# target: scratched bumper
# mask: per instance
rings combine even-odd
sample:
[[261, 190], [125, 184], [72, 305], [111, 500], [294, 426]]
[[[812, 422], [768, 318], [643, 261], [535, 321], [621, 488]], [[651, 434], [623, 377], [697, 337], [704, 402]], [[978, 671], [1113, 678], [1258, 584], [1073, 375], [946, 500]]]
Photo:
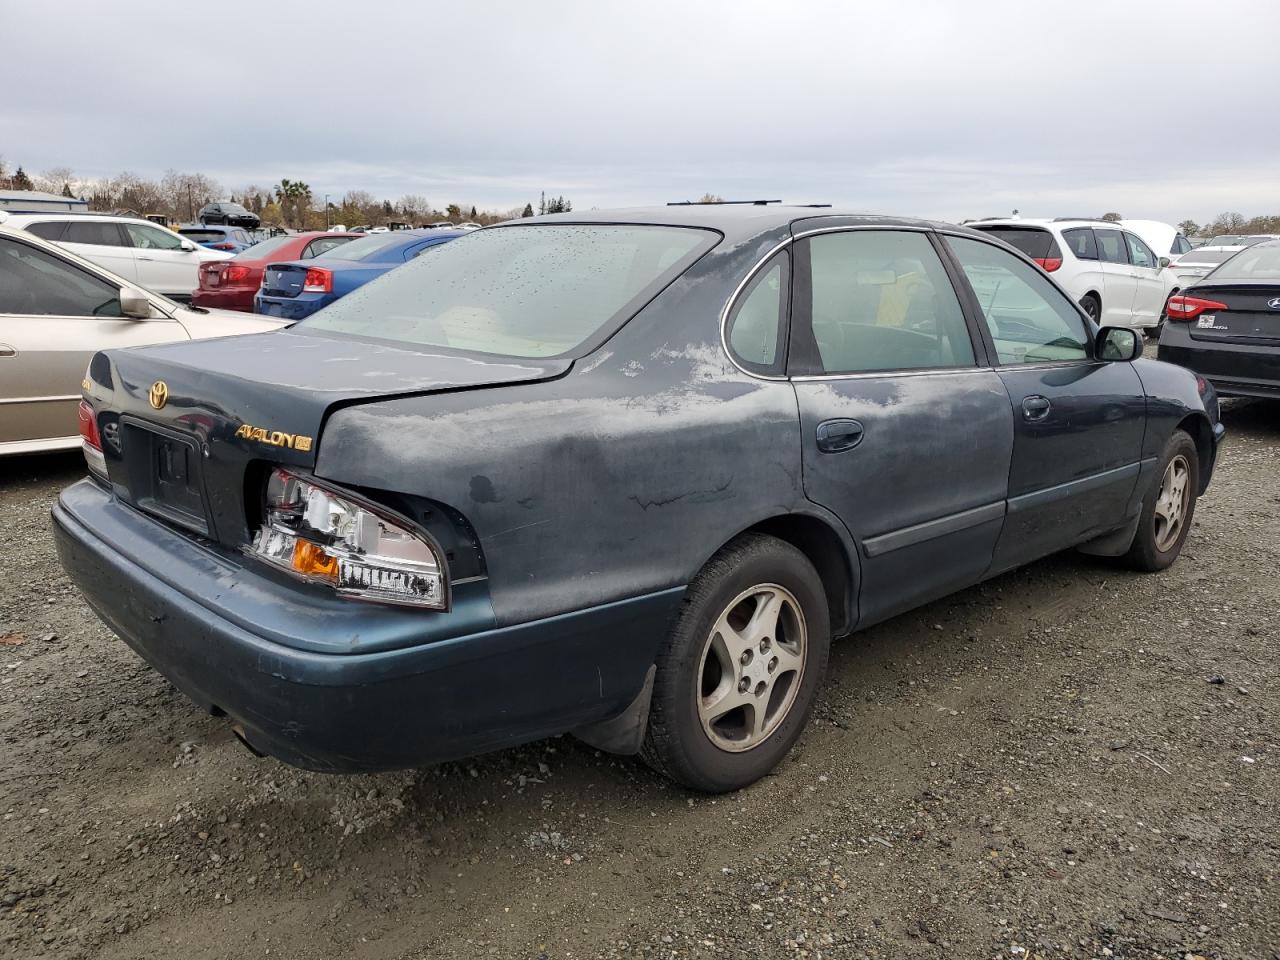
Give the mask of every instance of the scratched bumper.
[[[519, 625], [495, 627], [487, 595], [458, 591], [449, 613], [418, 612], [321, 598], [308, 587], [279, 582], [213, 548], [203, 546], [126, 506], [89, 480], [66, 489], [52, 515], [60, 561], [91, 607], [128, 644], [204, 710], [231, 717], [253, 748], [308, 769], [349, 772], [394, 769], [450, 760], [553, 735], [617, 715], [636, 697], [684, 589], [679, 588]], [[375, 650], [360, 653], [366, 635]]]

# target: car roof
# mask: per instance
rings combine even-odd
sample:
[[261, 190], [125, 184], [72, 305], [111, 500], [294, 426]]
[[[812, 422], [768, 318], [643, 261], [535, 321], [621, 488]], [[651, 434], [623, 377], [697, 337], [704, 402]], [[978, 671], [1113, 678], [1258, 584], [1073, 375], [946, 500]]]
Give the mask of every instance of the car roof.
[[486, 230], [516, 228], [522, 225], [558, 223], [644, 224], [711, 229], [720, 231], [730, 243], [746, 239], [777, 228], [785, 228], [805, 220], [804, 229], [821, 229], [823, 221], [830, 221], [831, 225], [898, 226], [971, 232], [968, 228], [944, 222], [876, 214], [827, 206], [743, 203], [699, 203], [569, 212], [517, 219], [482, 228]]
[[1121, 221], [1108, 221], [1097, 218], [1076, 218], [1068, 217], [1046, 218], [1020, 218], [994, 218], [966, 221], [965, 226], [980, 229], [993, 226], [1006, 227], [1028, 227], [1046, 229], [1068, 229], [1081, 226], [1089, 226], [1118, 229], [1125, 229]]
[[159, 226], [152, 221], [137, 217], [100, 213], [84, 213], [51, 212], [47, 213], [13, 213], [0, 217], [0, 223], [7, 223], [20, 226], [35, 222], [61, 221], [90, 222], [106, 221], [111, 222], [141, 224], [151, 226]]

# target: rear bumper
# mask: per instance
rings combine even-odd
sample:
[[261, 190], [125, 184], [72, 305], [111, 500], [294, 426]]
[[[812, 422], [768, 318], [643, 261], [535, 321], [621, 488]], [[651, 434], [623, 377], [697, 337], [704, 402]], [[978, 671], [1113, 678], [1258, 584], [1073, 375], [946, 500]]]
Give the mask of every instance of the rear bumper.
[[211, 309], [224, 309], [248, 312], [254, 312], [254, 299], [256, 288], [249, 287], [240, 289], [210, 290], [198, 288], [191, 293], [191, 305]]
[[296, 298], [275, 297], [258, 295], [254, 296], [254, 312], [265, 315], [293, 321], [301, 319], [317, 311], [338, 298], [330, 294], [301, 294]]
[[[305, 609], [328, 600], [299, 601], [299, 588], [276, 580], [179, 534], [122, 504], [88, 479], [66, 489], [52, 513], [55, 539], [61, 563], [95, 612], [136, 651], [204, 710], [229, 716], [252, 747], [291, 764], [317, 770], [350, 772], [404, 768], [463, 757], [557, 734], [620, 714], [636, 697], [684, 591], [678, 588], [528, 623], [496, 628], [488, 602], [458, 602], [449, 613], [408, 612], [371, 604], [350, 604], [316, 617]], [[366, 634], [387, 643], [390, 630], [412, 632], [417, 624], [424, 640], [414, 645], [359, 653]], [[281, 642], [280, 624], [253, 624], [248, 618], [267, 619], [266, 609], [291, 627], [301, 618], [309, 631], [306, 650]], [[317, 646], [354, 652], [316, 653]]]
[[1280, 347], [1266, 344], [1236, 343], [1193, 339], [1188, 324], [1171, 322], [1166, 324], [1162, 332], [1157, 353], [1158, 359], [1191, 369], [1209, 381], [1221, 396], [1237, 396], [1280, 398]]

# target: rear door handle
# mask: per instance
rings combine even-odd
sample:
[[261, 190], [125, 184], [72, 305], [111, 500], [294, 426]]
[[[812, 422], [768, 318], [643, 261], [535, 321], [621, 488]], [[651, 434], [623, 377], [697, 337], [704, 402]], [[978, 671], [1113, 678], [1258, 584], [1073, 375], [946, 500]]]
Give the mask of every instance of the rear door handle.
[[1047, 398], [1039, 395], [1025, 397], [1022, 403], [1024, 418], [1029, 421], [1040, 421], [1047, 417], [1051, 408], [1051, 403]]
[[840, 452], [854, 448], [860, 443], [864, 435], [863, 425], [858, 420], [846, 419], [834, 419], [825, 421], [819, 424], [816, 431], [817, 447], [822, 452], [831, 453]]
[[7, 344], [0, 343], [0, 358], [17, 356], [17, 350], [13, 347]]

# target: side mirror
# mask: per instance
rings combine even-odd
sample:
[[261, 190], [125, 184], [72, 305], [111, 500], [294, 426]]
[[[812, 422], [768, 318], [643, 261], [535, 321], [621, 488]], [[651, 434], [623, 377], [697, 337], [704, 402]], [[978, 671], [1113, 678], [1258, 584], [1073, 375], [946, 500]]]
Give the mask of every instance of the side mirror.
[[191, 252], [197, 250], [197, 246], [193, 241], [183, 238], [181, 241], [181, 247], [184, 251]]
[[1170, 266], [1172, 262], [1170, 258], [1165, 256], [1159, 257], [1159, 268], [1162, 269], [1166, 268]]
[[153, 315], [152, 304], [148, 297], [139, 290], [132, 287], [123, 287], [119, 294], [120, 309], [123, 316], [134, 319], [150, 319]]
[[1143, 348], [1142, 339], [1134, 329], [1120, 327], [1102, 327], [1095, 340], [1095, 358], [1104, 361], [1130, 362], [1141, 356]]

